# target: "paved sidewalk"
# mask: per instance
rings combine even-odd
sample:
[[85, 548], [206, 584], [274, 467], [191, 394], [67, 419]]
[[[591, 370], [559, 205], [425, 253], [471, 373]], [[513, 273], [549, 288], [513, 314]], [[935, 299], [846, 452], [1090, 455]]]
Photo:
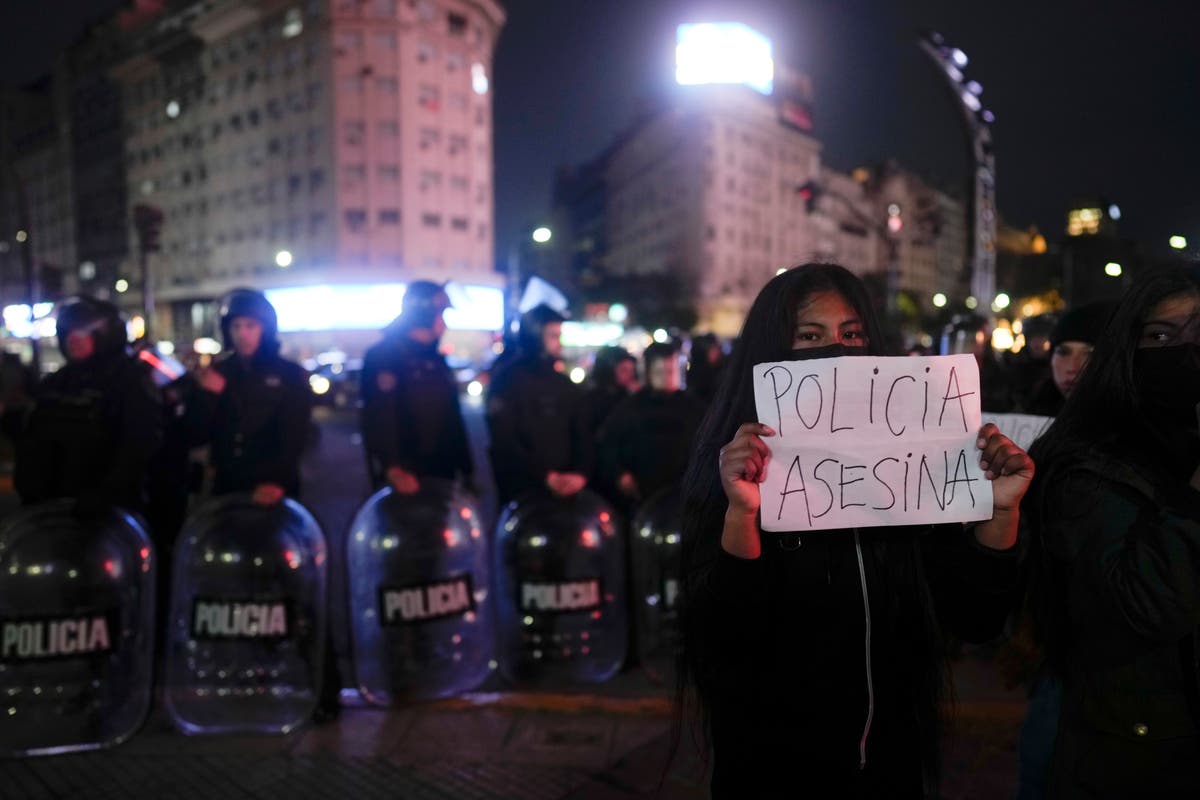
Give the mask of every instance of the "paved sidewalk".
[[[0, 795], [4, 800], [156, 798], [254, 800], [306, 800], [310, 798], [364, 798], [562, 800], [617, 800], [652, 796], [672, 800], [698, 800], [707, 796], [704, 764], [685, 742], [668, 769], [670, 708], [667, 692], [633, 672], [604, 685], [563, 692], [480, 692], [448, 700], [389, 711], [368, 708], [346, 691], [347, 707], [337, 722], [319, 727], [311, 726], [286, 737], [253, 736], [186, 737], [175, 732], [163, 714], [157, 712], [131, 741], [111, 750], [0, 763]], [[946, 747], [943, 797], [949, 800], [1000, 800], [1014, 795], [1016, 763], [1015, 742], [1024, 704], [1019, 695], [999, 689], [990, 661], [969, 657], [957, 665], [959, 699], [954, 738]]]

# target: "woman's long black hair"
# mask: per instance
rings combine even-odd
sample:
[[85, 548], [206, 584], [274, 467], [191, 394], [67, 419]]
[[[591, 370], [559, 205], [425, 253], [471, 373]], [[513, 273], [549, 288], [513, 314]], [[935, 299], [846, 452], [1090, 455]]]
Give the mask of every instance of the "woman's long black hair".
[[1057, 657], [1054, 632], [1062, 621], [1052, 618], [1058, 604], [1051, 601], [1049, 593], [1054, 591], [1040, 536], [1046, 519], [1059, 512], [1048, 489], [1059, 482], [1067, 470], [1085, 457], [1108, 457], [1127, 462], [1132, 448], [1145, 447], [1149, 441], [1168, 450], [1173, 443], [1164, 440], [1141, 407], [1134, 372], [1134, 361], [1143, 325], [1150, 311], [1161, 301], [1174, 296], [1200, 293], [1200, 286], [1194, 277], [1181, 269], [1168, 268], [1147, 272], [1128, 289], [1111, 317], [1075, 387], [1054, 422], [1029, 450], [1037, 466], [1036, 475], [1022, 504], [1022, 519], [1033, 532], [1030, 541], [1027, 609], [1032, 618], [1034, 640], [1053, 666]]
[[[819, 291], [838, 292], [857, 312], [866, 338], [865, 355], [886, 355], [884, 334], [862, 280], [841, 266], [823, 263], [806, 263], [780, 274], [765, 285], [750, 308], [712, 404], [700, 428], [683, 485], [683, 543], [682, 620], [684, 648], [679, 658], [675, 726], [676, 745], [687, 728], [703, 752], [708, 753], [712, 690], [712, 664], [706, 653], [711, 634], [706, 628], [700, 586], [717, 557], [727, 502], [718, 473], [719, 450], [732, 439], [739, 425], [756, 420], [752, 375], [754, 364], [788, 359], [792, 351], [797, 309]], [[936, 651], [929, 654], [928, 674], [917, 689], [918, 721], [931, 744], [926, 749], [927, 769], [937, 770], [938, 707], [946, 689], [946, 668], [928, 594], [921, 585], [919, 589], [924, 618], [919, 625], [927, 635], [926, 645]], [[924, 583], [914, 549], [913, 557], [888, 557], [888, 570], [905, 573], [902, 579], [913, 585]]]

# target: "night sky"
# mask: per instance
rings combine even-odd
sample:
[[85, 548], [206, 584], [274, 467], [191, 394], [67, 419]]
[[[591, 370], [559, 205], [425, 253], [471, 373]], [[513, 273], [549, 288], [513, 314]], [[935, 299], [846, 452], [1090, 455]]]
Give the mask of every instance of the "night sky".
[[[673, 85], [674, 26], [683, 21], [744, 21], [773, 38], [775, 57], [811, 74], [814, 83], [816, 136], [823, 142], [825, 162], [843, 170], [890, 155], [939, 184], [956, 186], [965, 181], [967, 157], [959, 112], [936, 68], [914, 43], [921, 29], [936, 28], [971, 58], [965, 74], [984, 85], [983, 102], [996, 113], [997, 200], [1004, 219], [1021, 228], [1035, 223], [1053, 241], [1062, 237], [1066, 209], [1077, 197], [1102, 196], [1122, 206], [1121, 232], [1162, 252], [1168, 235], [1179, 233], [1200, 244], [1200, 21], [1200, 4], [1190, 0], [1009, 0], [991, 3], [951, 0], [729, 0], [720, 3], [678, 0], [502, 0], [508, 14], [494, 64], [497, 245], [502, 260], [512, 236], [539, 222], [548, 210], [555, 166], [588, 160], [614, 139], [641, 106], [680, 90]], [[0, 15], [0, 77], [11, 83], [33, 78], [85, 22], [120, 4], [112, 0], [4, 3]]]

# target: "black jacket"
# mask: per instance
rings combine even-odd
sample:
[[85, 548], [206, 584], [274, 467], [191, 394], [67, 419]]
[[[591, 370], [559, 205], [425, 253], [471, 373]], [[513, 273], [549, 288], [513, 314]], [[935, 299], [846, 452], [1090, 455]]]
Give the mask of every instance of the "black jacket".
[[146, 365], [122, 352], [95, 356], [80, 363], [69, 363], [42, 380], [35, 393], [36, 405], [17, 447], [15, 486], [24, 504], [33, 504], [56, 498], [88, 496], [91, 501], [118, 505], [137, 512], [143, 507], [147, 465], [161, 443], [163, 422], [161, 400]]
[[692, 558], [688, 574], [689, 625], [704, 629], [700, 679], [711, 701], [714, 754], [713, 797], [807, 796], [922, 798], [924, 766], [928, 772], [930, 748], [936, 753], [936, 680], [944, 665], [939, 630], [947, 630], [968, 641], [986, 641], [1001, 632], [1017, 575], [1018, 547], [1001, 553], [981, 547], [961, 525], [762, 534], [762, 556], [753, 560], [739, 559], [718, 548], [705, 559]]
[[634, 477], [643, 500], [662, 489], [681, 482], [687, 467], [693, 439], [705, 413], [704, 405], [683, 390], [669, 393], [643, 388], [619, 405], [600, 430], [597, 449], [597, 465], [606, 485], [615, 485], [621, 475], [629, 471]]
[[501, 504], [506, 503], [524, 493], [544, 490], [546, 475], [552, 471], [590, 474], [594, 432], [587, 429], [588, 418], [582, 390], [554, 368], [553, 361], [544, 357], [523, 356], [510, 362], [493, 378], [487, 402], [487, 418], [491, 441], [490, 455]]
[[1200, 494], [1186, 485], [1188, 466], [1167, 478], [1161, 468], [1166, 447], [1148, 458], [1127, 452], [1119, 459], [1093, 452], [1072, 461], [1049, 482], [1036, 528], [1044, 544], [1052, 636], [1050, 653], [1064, 686], [1063, 706], [1049, 783], [1049, 796], [1063, 798], [1200, 797], [1200, 655], [1196, 645], [1200, 614]]
[[423, 344], [411, 340], [401, 332], [389, 332], [384, 340], [369, 349], [365, 355], [361, 380], [362, 411], [361, 426], [373, 485], [377, 488], [384, 484], [387, 469], [396, 466], [418, 475], [470, 482], [473, 468], [455, 377], [435, 343]]
[[290, 497], [297, 497], [300, 487], [300, 460], [307, 439], [313, 398], [306, 371], [295, 363], [263, 351], [250, 360], [228, 355], [213, 366], [226, 379], [226, 387], [219, 396], [202, 390], [197, 405], [204, 438], [209, 444], [211, 465], [215, 468], [214, 494], [249, 491], [264, 483], [278, 484]]

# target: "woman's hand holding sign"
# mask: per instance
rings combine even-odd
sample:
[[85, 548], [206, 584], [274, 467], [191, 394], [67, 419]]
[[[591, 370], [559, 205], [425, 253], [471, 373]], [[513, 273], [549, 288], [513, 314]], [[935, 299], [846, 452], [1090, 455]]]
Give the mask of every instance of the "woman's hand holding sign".
[[761, 500], [759, 485], [765, 477], [770, 450], [760, 437], [775, 435], [775, 431], [767, 425], [756, 423], [747, 423], [740, 426], [732, 440], [719, 453], [719, 469], [722, 486], [729, 501], [721, 543], [725, 551], [742, 558], [757, 558], [760, 553], [757, 518]]
[[992, 482], [993, 500], [993, 515], [991, 519], [979, 524], [976, 530], [977, 540], [985, 546], [1001, 550], [1011, 548], [1016, 542], [1020, 503], [1032, 480], [1035, 470], [1034, 462], [1026, 452], [1001, 433], [994, 424], [988, 423], [980, 429], [977, 446], [981, 450], [980, 465], [985, 471], [985, 477]]

